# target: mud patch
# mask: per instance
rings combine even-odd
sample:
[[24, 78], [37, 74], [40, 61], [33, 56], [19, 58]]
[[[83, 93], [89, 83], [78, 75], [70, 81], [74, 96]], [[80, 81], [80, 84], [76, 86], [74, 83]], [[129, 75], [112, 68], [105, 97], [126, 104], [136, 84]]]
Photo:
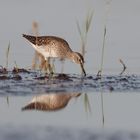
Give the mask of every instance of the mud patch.
[[95, 75], [88, 75], [85, 77], [80, 76], [82, 75], [68, 74], [58, 74], [50, 75], [42, 73], [39, 71], [34, 71], [22, 69], [17, 69], [19, 70], [14, 69], [14, 70], [6, 72], [8, 73], [3, 72], [6, 71], [0, 72], [0, 96], [15, 95], [23, 95], [38, 94], [41, 92], [92, 92], [104, 92], [108, 91], [113, 92], [139, 92], [140, 90], [140, 76], [138, 75], [125, 75], [121, 76], [115, 75], [105, 75], [100, 78]]

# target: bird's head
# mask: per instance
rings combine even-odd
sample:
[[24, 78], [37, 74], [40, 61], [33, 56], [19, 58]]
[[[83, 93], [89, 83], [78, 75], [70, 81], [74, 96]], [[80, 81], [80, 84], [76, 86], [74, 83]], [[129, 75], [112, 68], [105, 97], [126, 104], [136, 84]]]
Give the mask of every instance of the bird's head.
[[77, 52], [73, 52], [72, 58], [73, 62], [78, 63], [76, 64], [80, 64], [82, 71], [86, 77], [86, 73], [84, 69], [84, 60], [83, 56], [79, 53]]

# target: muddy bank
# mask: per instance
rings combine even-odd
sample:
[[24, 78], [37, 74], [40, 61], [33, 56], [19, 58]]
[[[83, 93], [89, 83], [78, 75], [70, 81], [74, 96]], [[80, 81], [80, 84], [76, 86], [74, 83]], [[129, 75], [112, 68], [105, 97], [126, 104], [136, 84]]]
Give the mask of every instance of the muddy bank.
[[18, 69], [14, 68], [13, 70], [9, 71], [8, 71], [4, 69], [0, 71], [0, 96], [15, 95], [23, 95], [38, 94], [41, 92], [92, 92], [107, 92], [105, 91], [114, 92], [125, 92], [129, 91], [134, 92], [139, 92], [140, 90], [140, 76], [138, 75], [121, 75], [123, 76], [115, 75], [103, 75], [102, 78], [98, 77], [95, 75], [88, 75], [84, 77], [80, 75], [72, 74], [56, 74], [50, 75], [43, 73], [39, 71], [35, 71], [23, 69]]

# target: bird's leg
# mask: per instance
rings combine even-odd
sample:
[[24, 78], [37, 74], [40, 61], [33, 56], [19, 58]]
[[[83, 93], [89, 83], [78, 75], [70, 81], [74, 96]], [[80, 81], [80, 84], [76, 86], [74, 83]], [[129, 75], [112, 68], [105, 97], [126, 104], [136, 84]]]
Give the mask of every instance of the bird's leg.
[[54, 74], [55, 72], [55, 68], [54, 61], [55, 63], [55, 58], [52, 58], [52, 62], [51, 67]]
[[40, 56], [40, 64], [39, 68], [42, 70], [47, 71], [46, 65], [46, 61], [43, 56]]
[[60, 60], [62, 64], [61, 71], [62, 75], [63, 74], [64, 70], [64, 64], [65, 60], [63, 58], [61, 59]]
[[51, 59], [49, 57], [48, 60], [47, 67], [49, 71], [50, 76], [51, 75], [53, 75], [54, 74], [53, 67], [50, 62]]
[[35, 51], [33, 60], [32, 61], [32, 68], [35, 69], [36, 69], [38, 60], [39, 60], [39, 56], [37, 51]]

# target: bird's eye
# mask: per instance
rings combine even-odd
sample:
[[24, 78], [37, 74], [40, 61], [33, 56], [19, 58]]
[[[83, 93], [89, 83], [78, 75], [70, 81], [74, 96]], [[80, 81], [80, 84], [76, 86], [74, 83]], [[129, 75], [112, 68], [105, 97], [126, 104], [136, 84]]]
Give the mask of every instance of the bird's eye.
[[78, 59], [78, 62], [81, 63], [82, 63], [81, 59]]
[[81, 59], [78, 58], [78, 62], [82, 63], [80, 62], [82, 62]]

